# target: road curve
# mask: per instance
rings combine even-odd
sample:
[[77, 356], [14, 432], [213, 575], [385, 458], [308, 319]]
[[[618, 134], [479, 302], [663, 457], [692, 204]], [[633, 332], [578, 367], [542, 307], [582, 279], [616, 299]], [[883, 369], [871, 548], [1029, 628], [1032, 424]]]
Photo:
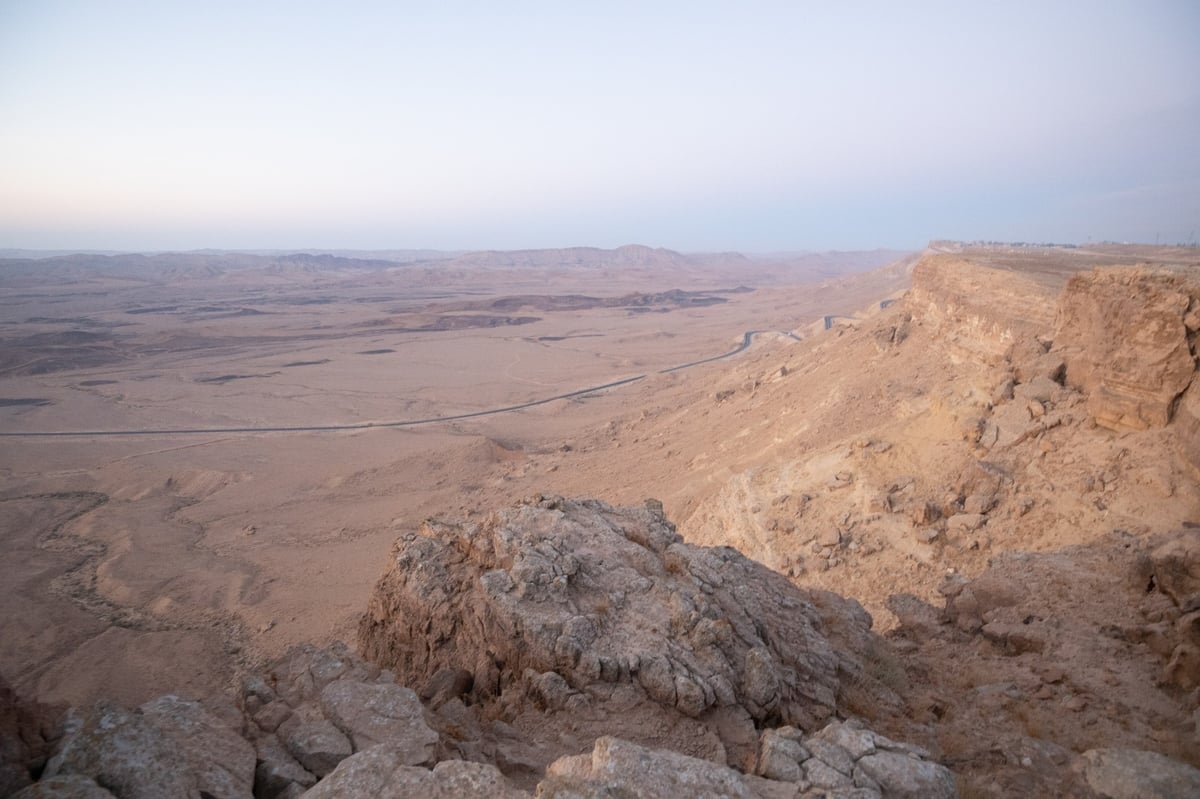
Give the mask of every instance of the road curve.
[[[384, 428], [395, 428], [457, 421], [511, 412], [544, 405], [559, 400], [573, 398], [630, 384], [644, 379], [651, 373], [647, 373], [544, 398], [522, 403], [473, 412], [411, 420], [299, 426], [267, 426], [101, 430], [0, 432], [0, 437], [98, 437], [176, 435], [200, 435], [250, 433], [328, 432]], [[750, 330], [744, 333], [742, 342], [734, 350], [714, 356], [689, 362], [657, 371], [658, 375], [671, 373], [735, 356], [749, 348], [755, 336], [768, 332], [775, 332], [799, 341], [800, 337], [785, 331]]]

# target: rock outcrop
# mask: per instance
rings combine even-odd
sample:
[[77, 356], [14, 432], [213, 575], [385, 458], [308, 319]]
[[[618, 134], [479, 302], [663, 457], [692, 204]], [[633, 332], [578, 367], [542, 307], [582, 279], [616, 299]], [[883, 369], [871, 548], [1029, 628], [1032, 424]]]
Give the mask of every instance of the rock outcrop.
[[[656, 710], [659, 727], [694, 718], [714, 732], [735, 762], [744, 758], [747, 731], [779, 722], [813, 730], [836, 712], [845, 681], [868, 682], [858, 655], [873, 644], [870, 618], [857, 603], [826, 593], [799, 590], [781, 576], [729, 549], [688, 546], [656, 507], [621, 510], [593, 500], [537, 499], [495, 513], [481, 524], [424, 523], [421, 532], [397, 541], [391, 567], [380, 581], [360, 626], [360, 648], [366, 656], [394, 670], [403, 681], [418, 685], [447, 670], [464, 670], [471, 675], [470, 701], [580, 712], [594, 704]], [[886, 688], [876, 686], [885, 705]]]
[[1140, 268], [1100, 269], [1075, 275], [1068, 283], [1058, 304], [1054, 349], [1066, 360], [1066, 382], [1088, 394], [1088, 411], [1098, 424], [1119, 431], [1162, 427], [1172, 420], [1178, 398], [1189, 387], [1196, 369], [1194, 349], [1196, 331], [1200, 328], [1200, 283], [1184, 273]]
[[1050, 332], [1054, 322], [1053, 299], [1066, 279], [1066, 274], [1017, 272], [1010, 268], [990, 265], [977, 258], [967, 259], [960, 255], [933, 252], [925, 254], [912, 270], [912, 287], [905, 300], [914, 317], [933, 332], [950, 353], [960, 359], [999, 363], [1017, 342]]

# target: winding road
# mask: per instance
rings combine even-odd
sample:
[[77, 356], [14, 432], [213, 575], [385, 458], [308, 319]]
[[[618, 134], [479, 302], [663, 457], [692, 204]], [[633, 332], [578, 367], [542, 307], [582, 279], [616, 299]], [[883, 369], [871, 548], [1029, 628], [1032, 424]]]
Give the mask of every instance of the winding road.
[[[523, 403], [473, 412], [411, 420], [299, 426], [266, 426], [148, 429], [0, 432], [0, 437], [103, 437], [169, 435], [200, 435], [246, 433], [331, 432], [383, 428], [395, 428], [465, 420], [522, 410], [547, 404], [559, 400], [573, 398], [630, 384], [644, 379], [652, 373], [647, 373]], [[746, 350], [751, 344], [754, 337], [763, 333], [773, 332], [800, 341], [800, 337], [785, 331], [750, 330], [744, 333], [742, 342], [734, 349], [718, 355], [689, 362], [657, 371], [658, 374], [667, 374], [732, 357]]]

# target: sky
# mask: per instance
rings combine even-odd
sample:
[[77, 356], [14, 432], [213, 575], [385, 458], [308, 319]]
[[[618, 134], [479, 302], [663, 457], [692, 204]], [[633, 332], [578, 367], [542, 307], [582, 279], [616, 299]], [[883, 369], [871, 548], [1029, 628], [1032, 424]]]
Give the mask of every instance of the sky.
[[207, 248], [504, 249], [638, 243], [681, 250], [764, 252], [922, 246], [929, 240], [1200, 242], [1200, 4], [1194, 0], [943, 2], [596, 2], [246, 2], [0, 0], [0, 248], [163, 250]]

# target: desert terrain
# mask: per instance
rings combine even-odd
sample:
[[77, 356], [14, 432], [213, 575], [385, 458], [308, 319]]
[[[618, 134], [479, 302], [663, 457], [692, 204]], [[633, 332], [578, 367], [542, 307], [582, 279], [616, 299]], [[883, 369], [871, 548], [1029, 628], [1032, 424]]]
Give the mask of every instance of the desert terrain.
[[[495, 765], [515, 792], [558, 779], [538, 794], [565, 796], [602, 777], [564, 762], [613, 737], [759, 776], [717, 795], [808, 795], [822, 785], [809, 766], [777, 767], [767, 753], [823, 745], [810, 737], [832, 718], [869, 722], [880, 749], [949, 768], [963, 796], [1100, 795], [1109, 751], [1140, 751], [1199, 767], [1200, 656], [1195, 631], [1200, 510], [1194, 340], [1200, 321], [1196, 250], [1113, 245], [1080, 248], [973, 246], [937, 241], [921, 254], [878, 252], [792, 256], [688, 255], [640, 247], [495, 253], [253, 254], [208, 253], [0, 260], [0, 528], [7, 556], [0, 568], [0, 673], [24, 702], [85, 708], [101, 698], [131, 709], [169, 693], [249, 717], [282, 700], [249, 690], [254, 674], [307, 675], [334, 652], [343, 674], [391, 674], [421, 692], [433, 737], [411, 766], [460, 760]], [[608, 577], [612, 559], [591, 549], [610, 526], [653, 550], [662, 563], [629, 554], [629, 578], [672, 609], [663, 659], [675, 687], [659, 692], [642, 655], [642, 700], [597, 685], [626, 682], [638, 668], [597, 654], [601, 679], [530, 642], [508, 653], [489, 625], [532, 630], [538, 613], [506, 605], [465, 625], [505, 547], [537, 549], [566, 521], [575, 550], [545, 554], [565, 584], [585, 572], [596, 582], [585, 602], [571, 594], [572, 612], [621, 642], [647, 635], [621, 613], [629, 588]], [[679, 603], [710, 613], [685, 576], [695, 576], [714, 616], [756, 629], [726, 662], [692, 661], [699, 623], [677, 647]], [[713, 674], [748, 669], [766, 650], [813, 686], [760, 698], [746, 681], [727, 702]], [[900, 795], [856, 753], [868, 795]], [[435, 687], [455, 670], [471, 675], [451, 703]], [[298, 795], [302, 781], [262, 782], [254, 795]], [[722, 580], [763, 585], [756, 605]], [[427, 600], [452, 578], [462, 583], [440, 606]], [[445, 581], [429, 581], [418, 564], [445, 563]], [[315, 703], [311, 686], [287, 701], [294, 709]]]
[[[787, 331], [831, 313], [847, 314], [904, 286], [903, 269], [868, 278], [837, 278], [842, 271], [891, 262], [898, 253], [851, 254], [827, 264], [688, 259], [675, 253], [630, 247], [624, 251], [484, 253], [421, 264], [301, 256], [240, 261], [234, 256], [84, 257], [7, 264], [4, 271], [3, 425], [4, 525], [10, 549], [26, 552], [6, 579], [7, 639], [27, 642], [6, 650], [0, 669], [16, 686], [48, 701], [85, 702], [104, 694], [136, 703], [169, 690], [203, 693], [221, 689], [240, 665], [304, 642], [348, 637], [395, 537], [430, 515], [480, 513], [536, 490], [556, 490], [554, 473], [579, 454], [578, 438], [614, 419], [645, 393], [596, 391], [507, 414], [374, 430], [368, 426], [469, 414], [541, 400], [637, 376], [665, 388], [683, 377], [658, 371], [735, 350], [747, 330]], [[617, 487], [616, 470], [561, 489], [609, 496]], [[25, 436], [82, 430], [97, 435]]]

